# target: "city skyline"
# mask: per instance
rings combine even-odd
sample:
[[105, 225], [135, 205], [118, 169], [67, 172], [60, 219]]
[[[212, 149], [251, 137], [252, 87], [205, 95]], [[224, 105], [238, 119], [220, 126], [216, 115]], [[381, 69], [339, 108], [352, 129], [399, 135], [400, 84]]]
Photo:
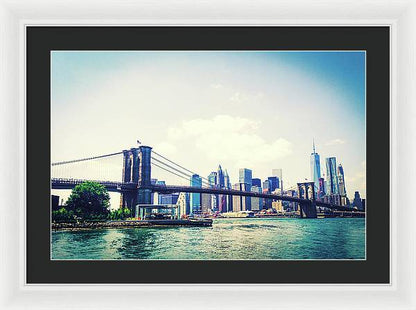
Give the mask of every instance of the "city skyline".
[[[220, 164], [227, 168], [232, 185], [238, 178], [238, 169], [247, 168], [253, 170], [253, 176], [264, 180], [272, 175], [272, 169], [281, 168], [284, 175], [283, 180], [289, 186], [310, 177], [309, 157], [313, 137], [321, 159], [335, 156], [344, 169], [346, 189], [349, 197], [353, 197], [356, 190], [365, 198], [365, 52], [129, 52], [52, 52], [52, 161], [81, 158], [88, 154], [99, 154], [125, 148], [138, 138], [144, 144], [152, 145], [156, 151], [185, 165], [206, 178]], [[70, 123], [65, 117], [72, 112], [78, 114], [80, 118]], [[116, 129], [104, 137], [99, 133], [111, 127]], [[172, 184], [172, 180], [160, 172], [160, 179]], [[88, 132], [91, 138], [82, 140], [83, 132]], [[177, 185], [187, 181], [173, 180]]]

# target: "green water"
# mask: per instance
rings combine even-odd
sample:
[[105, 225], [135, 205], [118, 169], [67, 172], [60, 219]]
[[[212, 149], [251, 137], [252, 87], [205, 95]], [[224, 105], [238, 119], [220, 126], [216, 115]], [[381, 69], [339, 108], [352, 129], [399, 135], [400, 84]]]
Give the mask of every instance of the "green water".
[[196, 259], [200, 260], [215, 259], [359, 259], [365, 259], [365, 219], [361, 218], [296, 219], [292, 218], [254, 218], [250, 219], [215, 219], [212, 227], [137, 228], [109, 229], [76, 231], [58, 231], [52, 233], [52, 259]]

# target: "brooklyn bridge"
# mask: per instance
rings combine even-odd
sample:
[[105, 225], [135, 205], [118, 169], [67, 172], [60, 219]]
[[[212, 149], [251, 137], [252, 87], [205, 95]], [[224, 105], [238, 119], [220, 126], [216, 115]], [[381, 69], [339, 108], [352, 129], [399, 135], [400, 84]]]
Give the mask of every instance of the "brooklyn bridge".
[[[155, 184], [152, 180], [152, 168], [160, 169], [177, 177], [189, 180], [194, 172], [180, 165], [152, 150], [152, 147], [141, 145], [139, 147], [108, 154], [52, 163], [51, 185], [52, 189], [72, 189], [77, 185], [87, 181], [94, 181], [101, 184], [110, 192], [117, 192], [121, 194], [121, 205], [132, 210], [138, 205], [149, 205], [152, 201], [152, 193], [158, 193], [163, 194], [184, 192], [189, 193], [211, 194], [252, 197], [293, 202], [298, 204], [300, 212], [302, 218], [317, 218], [317, 207], [324, 207], [332, 210], [345, 211], [352, 211], [353, 209], [348, 207], [327, 203], [317, 200], [313, 188], [313, 182], [297, 183], [298, 197], [266, 193], [262, 193], [221, 188], [218, 188], [208, 182], [207, 178], [203, 178], [202, 187], [197, 187], [171, 184], [167, 185]], [[74, 165], [82, 163], [88, 163], [93, 162], [95, 168], [100, 167], [102, 162], [115, 157], [122, 157], [122, 163], [120, 163], [118, 168], [122, 175], [121, 180], [117, 181], [105, 179], [78, 178], [74, 178], [71, 172]], [[85, 172], [89, 169], [85, 167]]]

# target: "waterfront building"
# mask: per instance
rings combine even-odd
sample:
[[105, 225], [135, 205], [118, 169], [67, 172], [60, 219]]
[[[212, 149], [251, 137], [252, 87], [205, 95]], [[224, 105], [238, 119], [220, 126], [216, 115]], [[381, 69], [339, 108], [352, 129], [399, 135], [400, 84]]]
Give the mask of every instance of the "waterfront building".
[[282, 169], [280, 168], [275, 168], [277, 169], [272, 169], [272, 176], [274, 176], [278, 177], [279, 181], [278, 188], [280, 188], [282, 192], [283, 190], [283, 186], [282, 173]]
[[262, 184], [261, 179], [257, 178], [252, 178], [252, 186], [256, 186], [261, 188], [262, 186]]
[[[263, 198], [251, 197], [251, 210], [254, 211], [258, 211], [262, 209], [263, 207]], [[256, 185], [254, 185], [251, 187], [251, 191], [254, 192], [258, 193], [262, 193], [262, 189]]]
[[179, 193], [176, 205], [178, 206], [178, 214], [180, 218], [186, 215], [189, 215], [190, 213], [190, 203], [189, 194], [187, 193], [186, 193], [183, 192]]
[[[233, 196], [232, 197], [232, 208], [233, 212], [244, 211], [250, 211], [251, 209], [251, 197], [248, 197], [235, 195]], [[235, 190], [244, 191], [249, 191], [248, 189], [248, 185], [245, 183], [237, 183], [233, 185], [233, 189]]]
[[278, 212], [279, 213], [283, 213], [284, 211], [283, 204], [281, 200], [276, 200], [278, 201], [273, 201], [272, 204], [272, 208]]
[[279, 178], [275, 176], [271, 176], [273, 177], [268, 177], [269, 185], [270, 187], [269, 188], [270, 192], [272, 192], [276, 190], [278, 187], [279, 189]]
[[320, 157], [318, 153], [316, 153], [315, 149], [315, 145], [313, 141], [313, 152], [311, 153], [310, 160], [311, 175], [311, 179], [314, 183], [314, 190], [316, 194], [319, 190], [319, 180], [321, 177], [320, 161]]
[[158, 199], [158, 204], [160, 205], [173, 204], [177, 204], [177, 199], [178, 201], [179, 194], [175, 193], [171, 194], [159, 194]]
[[353, 203], [353, 206], [359, 208], [357, 209], [361, 210], [363, 209], [362, 202], [359, 191], [355, 191]]
[[[288, 207], [292, 211], [297, 211], [298, 209], [298, 204], [295, 202], [289, 202]], [[297, 197], [296, 191], [294, 190], [289, 190], [285, 192], [285, 195], [292, 197]]]
[[[191, 193], [190, 196], [190, 201], [191, 213], [199, 212], [201, 209], [201, 194], [199, 193]], [[202, 178], [197, 174], [193, 174], [195, 175], [192, 175], [190, 182], [191, 187], [196, 187], [201, 188], [202, 186]]]
[[336, 158], [334, 157], [328, 157], [330, 158], [326, 158], [326, 172], [327, 192], [325, 192], [329, 195], [334, 194], [339, 194], [339, 189], [337, 171]]
[[212, 200], [211, 196], [215, 196], [216, 195], [206, 194], [201, 194], [201, 209], [202, 213], [210, 213], [210, 211], [212, 208]]
[[[243, 186], [244, 190], [245, 191], [251, 191], [252, 181], [252, 170], [250, 169], [244, 168], [240, 168], [239, 171], [239, 183], [242, 184], [246, 184]], [[250, 197], [244, 197], [245, 199], [244, 210], [251, 210], [251, 201]]]
[[[263, 208], [268, 209], [270, 209], [272, 206], [272, 199], [265, 199], [267, 198], [263, 199]], [[270, 194], [270, 190], [267, 188], [263, 188], [262, 192], [265, 194]], [[269, 181], [267, 180], [263, 182], [263, 186], [264, 185], [268, 186]]]

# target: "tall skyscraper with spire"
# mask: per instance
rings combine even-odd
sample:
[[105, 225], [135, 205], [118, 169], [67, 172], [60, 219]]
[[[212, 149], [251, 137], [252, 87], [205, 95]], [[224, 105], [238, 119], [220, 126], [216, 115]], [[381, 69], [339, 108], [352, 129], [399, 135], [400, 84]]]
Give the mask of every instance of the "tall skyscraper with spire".
[[314, 183], [314, 189], [316, 193], [318, 192], [319, 188], [319, 179], [321, 178], [320, 167], [320, 157], [318, 153], [316, 153], [314, 139], [313, 142], [313, 151], [311, 154], [310, 158], [311, 174], [311, 181], [315, 182]]

